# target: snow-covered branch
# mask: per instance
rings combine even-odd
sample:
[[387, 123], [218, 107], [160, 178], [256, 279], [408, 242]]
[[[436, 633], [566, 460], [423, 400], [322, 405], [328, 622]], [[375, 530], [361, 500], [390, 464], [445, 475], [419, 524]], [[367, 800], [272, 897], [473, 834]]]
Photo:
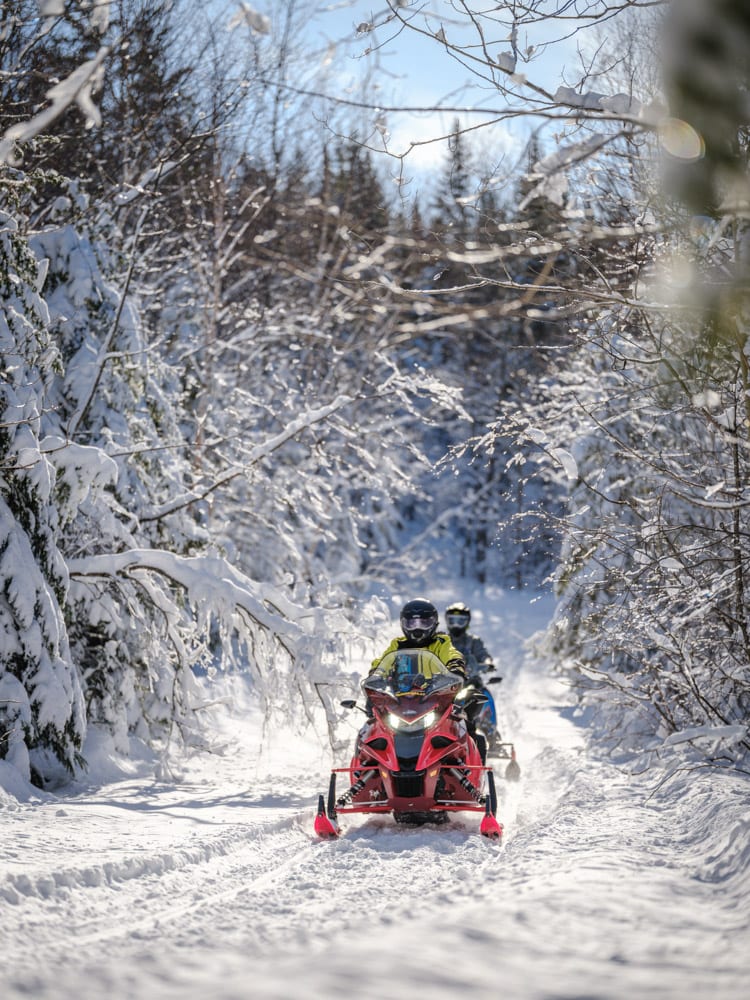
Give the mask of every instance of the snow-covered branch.
[[48, 90], [47, 96], [51, 103], [48, 107], [39, 112], [31, 119], [8, 128], [0, 140], [0, 163], [12, 161], [14, 148], [41, 133], [65, 111], [71, 104], [76, 103], [84, 114], [89, 125], [99, 124], [101, 120], [100, 113], [93, 100], [93, 92], [101, 85], [105, 62], [111, 51], [110, 46], [101, 46], [96, 56], [79, 66], [65, 79]]
[[275, 587], [253, 582], [224, 559], [217, 556], [184, 557], [163, 550], [135, 549], [130, 551], [69, 560], [68, 567], [71, 578], [78, 580], [136, 576], [141, 573], [155, 574], [184, 589], [200, 620], [207, 621], [213, 615], [229, 621], [237, 612], [243, 613], [256, 625], [268, 631], [292, 650], [302, 641], [324, 626], [323, 613], [297, 606]]
[[140, 521], [144, 523], [158, 520], [205, 499], [213, 493], [222, 488], [239, 476], [245, 475], [249, 469], [269, 456], [287, 442], [291, 440], [304, 430], [322, 422], [341, 409], [351, 403], [351, 397], [343, 395], [336, 398], [333, 402], [306, 412], [290, 421], [285, 429], [262, 443], [253, 447], [244, 458], [242, 467], [233, 469], [218, 477], [203, 490], [194, 490], [168, 501], [157, 510], [140, 516]]

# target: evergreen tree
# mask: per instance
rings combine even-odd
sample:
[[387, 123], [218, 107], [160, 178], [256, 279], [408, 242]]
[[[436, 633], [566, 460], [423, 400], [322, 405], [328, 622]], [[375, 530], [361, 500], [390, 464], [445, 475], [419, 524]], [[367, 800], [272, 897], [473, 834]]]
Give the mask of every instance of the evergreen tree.
[[25, 182], [20, 175], [6, 175], [0, 184], [3, 204], [14, 202], [14, 214], [0, 209], [0, 294], [4, 306], [0, 319], [0, 547], [0, 756], [10, 760], [22, 773], [40, 782], [56, 762], [72, 772], [86, 731], [80, 678], [71, 655], [63, 613], [69, 580], [60, 550], [59, 518], [55, 501], [55, 471], [49, 460], [49, 442], [44, 438], [43, 423], [51, 401], [51, 386], [61, 363], [50, 335], [48, 309], [39, 292], [44, 280], [44, 268], [30, 249], [17, 203]]
[[[157, 357], [149, 354], [132, 287], [119, 288], [118, 257], [99, 241], [86, 236], [82, 222], [72, 226], [66, 216], [76, 217], [75, 202], [87, 201], [72, 184], [67, 205], [60, 199], [56, 217], [32, 238], [35, 253], [48, 261], [45, 289], [51, 331], [60, 350], [64, 374], [54, 385], [54, 406], [43, 418], [48, 440], [58, 442], [50, 456], [57, 469], [57, 501], [61, 531], [60, 545], [70, 567], [74, 561], [130, 549], [160, 547], [172, 552], [191, 553], [204, 541], [194, 521], [176, 516], [150, 521], [153, 510], [183, 492], [186, 463], [182, 439], [170, 393], [174, 388]], [[125, 749], [129, 732], [147, 738], [162, 738], [185, 708], [180, 675], [190, 664], [198, 645], [189, 611], [177, 613], [170, 587], [107, 574], [93, 580], [75, 573], [67, 607], [71, 647], [82, 674], [90, 720], [107, 723]]]
[[448, 156], [441, 176], [438, 181], [437, 192], [434, 198], [432, 224], [445, 243], [460, 250], [465, 247], [473, 232], [475, 217], [472, 203], [475, 186], [471, 158], [466, 139], [461, 129], [460, 121], [456, 119], [453, 125], [453, 131], [448, 141]]

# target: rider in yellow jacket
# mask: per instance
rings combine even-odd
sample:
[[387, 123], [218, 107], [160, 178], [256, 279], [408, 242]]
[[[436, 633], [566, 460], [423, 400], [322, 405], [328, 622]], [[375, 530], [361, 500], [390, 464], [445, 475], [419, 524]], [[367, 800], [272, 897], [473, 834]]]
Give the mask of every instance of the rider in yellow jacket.
[[425, 599], [419, 598], [407, 602], [401, 610], [400, 619], [403, 635], [393, 639], [384, 652], [372, 662], [370, 673], [375, 671], [385, 656], [394, 651], [405, 648], [416, 648], [425, 649], [434, 654], [447, 668], [466, 678], [465, 660], [462, 654], [453, 644], [449, 635], [437, 631], [439, 617], [436, 607]]

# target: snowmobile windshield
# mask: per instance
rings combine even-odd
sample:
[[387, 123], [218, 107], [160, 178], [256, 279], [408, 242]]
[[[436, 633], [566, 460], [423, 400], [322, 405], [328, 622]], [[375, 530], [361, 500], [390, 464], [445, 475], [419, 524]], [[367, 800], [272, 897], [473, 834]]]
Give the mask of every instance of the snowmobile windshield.
[[406, 648], [389, 652], [370, 676], [384, 678], [393, 692], [399, 695], [428, 693], [434, 686], [434, 678], [451, 673], [435, 654], [425, 649], [410, 649]]

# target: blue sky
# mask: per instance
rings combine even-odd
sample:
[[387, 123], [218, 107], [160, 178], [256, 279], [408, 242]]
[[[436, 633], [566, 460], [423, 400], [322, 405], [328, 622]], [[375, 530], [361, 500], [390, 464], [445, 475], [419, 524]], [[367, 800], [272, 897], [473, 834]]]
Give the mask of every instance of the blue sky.
[[[372, 32], [356, 30], [359, 25], [381, 20], [387, 4], [382, 0], [297, 0], [296, 10], [301, 37], [293, 39], [310, 61], [298, 80], [298, 86], [385, 108], [401, 107], [450, 108], [504, 107], [507, 99], [450, 56], [438, 40], [406, 28], [398, 33], [391, 26]], [[403, 163], [403, 175], [410, 180], [411, 193], [428, 190], [434, 177], [445, 163], [448, 142], [431, 140], [452, 133], [457, 111], [410, 113], [354, 109], [336, 117], [344, 134], [350, 134], [354, 120], [359, 136], [365, 135], [372, 146], [386, 145], [393, 154], [409, 153]], [[512, 171], [529, 138], [530, 121], [520, 117], [471, 132], [470, 145], [479, 174], [501, 176]], [[553, 93], [562, 82], [575, 87], [576, 46], [579, 39], [575, 37], [554, 46], [527, 66], [519, 64], [518, 70]], [[476, 38], [467, 34], [449, 0], [425, 0], [419, 4], [420, 14], [415, 22], [435, 33], [443, 28], [450, 41], [459, 44]], [[279, 37], [285, 5], [276, 0], [251, 0], [243, 6], [268, 16], [274, 24], [274, 36]], [[487, 36], [488, 48], [493, 57], [511, 48], [504, 27], [493, 24], [494, 36]], [[544, 24], [533, 37], [518, 35], [518, 45], [521, 49], [544, 42]], [[490, 119], [467, 113], [458, 115], [463, 127], [476, 126]], [[400, 161], [383, 156], [380, 164], [396, 178], [400, 173]], [[547, 38], [557, 37], [559, 26], [546, 26]], [[236, 11], [240, 0], [223, 0]], [[434, 12], [425, 25], [424, 12]], [[326, 75], [322, 83], [319, 74], [322, 69]]]
[[[502, 107], [506, 101], [486, 85], [479, 86], [469, 70], [450, 57], [437, 40], [425, 38], [408, 28], [396, 36], [392, 28], [357, 35], [357, 25], [373, 21], [386, 5], [365, 0], [309, 4], [317, 13], [310, 23], [310, 40], [314, 50], [335, 43], [335, 67], [344, 88], [376, 64], [380, 67], [377, 89], [371, 89], [368, 96], [386, 106], [435, 107], [439, 105]], [[456, 113], [409, 115], [389, 112], [384, 117], [390, 147], [398, 153], [408, 149], [410, 142], [447, 134], [452, 128]], [[529, 123], [518, 120], [475, 133], [472, 144], [488, 168], [504, 159], [509, 164], [521, 153], [529, 134]], [[568, 65], [573, 69], [577, 61], [575, 37], [554, 47], [527, 68], [530, 78], [555, 92]], [[406, 161], [407, 172], [419, 183], [445, 160], [446, 143], [431, 143], [412, 150]], [[428, 26], [436, 31], [443, 27], [451, 42], [461, 39], [461, 29], [447, 0], [429, 0], [421, 7], [436, 11]], [[492, 53], [510, 49], [509, 41], [498, 32], [498, 36], [488, 39]], [[519, 45], [538, 44], [545, 38], [541, 28], [535, 38], [519, 37]], [[460, 116], [463, 125], [477, 124], [484, 119], [466, 114]], [[575, 73], [567, 70], [567, 83], [575, 82]], [[548, 28], [546, 37], [554, 37], [553, 32]]]

